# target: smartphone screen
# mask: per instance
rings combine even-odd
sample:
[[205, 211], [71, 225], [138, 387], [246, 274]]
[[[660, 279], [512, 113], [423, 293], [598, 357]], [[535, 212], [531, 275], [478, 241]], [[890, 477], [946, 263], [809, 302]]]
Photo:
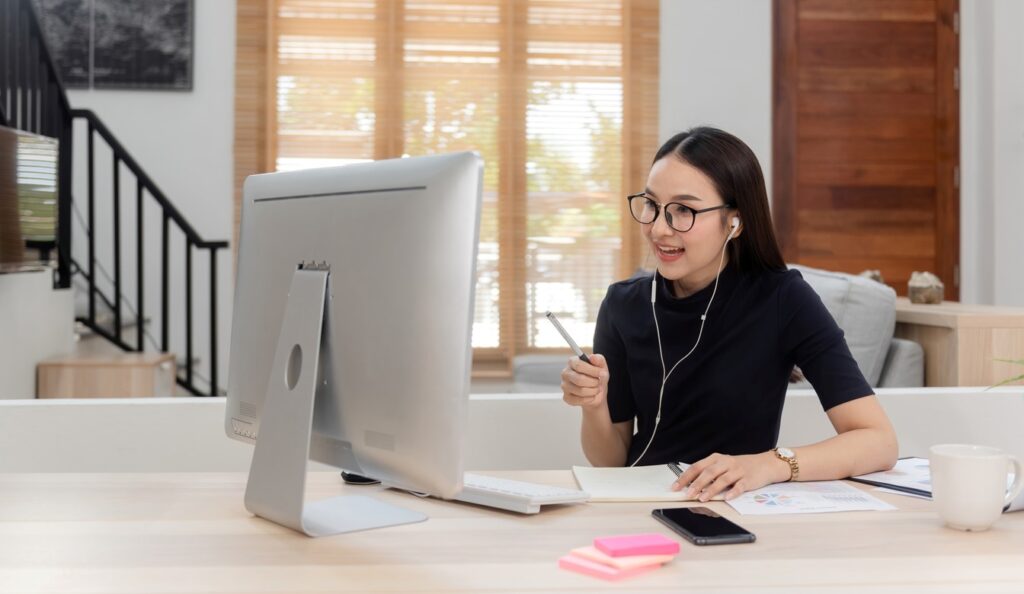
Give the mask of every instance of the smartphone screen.
[[682, 507], [680, 508], [656, 509], [651, 513], [654, 517], [694, 544], [703, 545], [754, 542], [755, 535], [706, 507]]

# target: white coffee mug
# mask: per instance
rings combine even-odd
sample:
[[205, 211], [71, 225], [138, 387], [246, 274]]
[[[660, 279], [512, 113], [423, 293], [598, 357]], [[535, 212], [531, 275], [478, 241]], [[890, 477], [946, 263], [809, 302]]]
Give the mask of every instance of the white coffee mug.
[[[1000, 515], [1007, 504], [1019, 495], [1024, 485], [1024, 474], [1019, 460], [997, 448], [977, 445], [957, 444], [940, 444], [931, 447], [929, 460], [931, 477], [932, 495], [940, 516], [947, 525], [960, 530], [981, 531], [988, 529]], [[1007, 490], [1008, 471], [1012, 464], [1015, 476], [1012, 486]]]

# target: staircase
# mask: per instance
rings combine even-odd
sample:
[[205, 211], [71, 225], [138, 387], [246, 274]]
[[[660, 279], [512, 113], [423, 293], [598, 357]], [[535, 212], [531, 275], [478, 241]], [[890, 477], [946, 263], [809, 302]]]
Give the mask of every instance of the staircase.
[[[184, 355], [176, 381], [185, 391], [196, 396], [221, 394], [218, 373], [217, 253], [229, 243], [203, 239], [104, 123], [93, 111], [72, 109], [45, 42], [31, 0], [0, 0], [0, 125], [57, 139], [59, 143], [55, 288], [82, 288], [88, 297], [87, 311], [76, 316], [79, 323], [120, 349], [135, 352], [178, 352]], [[209, 258], [209, 301], [193, 299], [193, 283], [197, 281], [193, 266], [194, 258]], [[182, 278], [171, 278], [171, 234], [184, 237]], [[107, 201], [112, 217], [112, 237], [102, 237], [93, 232], [102, 201]], [[147, 266], [146, 238], [151, 232], [160, 234], [159, 266]], [[88, 181], [84, 196], [73, 197], [73, 169], [84, 165]], [[170, 309], [172, 289], [184, 291], [184, 319], [173, 320]], [[95, 165], [98, 140], [112, 156], [113, 166], [101, 173]], [[86, 124], [86, 154], [74, 155], [76, 121]], [[209, 339], [209, 360], [201, 368], [193, 354], [195, 340]], [[153, 304], [145, 292], [146, 279], [158, 273], [160, 294]], [[135, 263], [134, 277], [125, 283], [121, 259], [131, 249]], [[197, 331], [192, 320], [197, 308], [208, 308], [209, 328]], [[112, 262], [99, 262], [97, 242], [112, 241]], [[184, 344], [172, 344], [171, 322], [184, 326]], [[84, 238], [72, 233], [72, 214], [82, 214]], [[159, 214], [160, 226], [150, 230], [144, 222], [151, 208]], [[124, 201], [134, 201], [134, 219], [122, 221]], [[134, 241], [122, 242], [122, 226], [134, 231]], [[135, 188], [132, 196], [121, 196], [124, 181]], [[104, 284], [97, 275], [109, 268], [111, 279]], [[148, 323], [155, 313], [159, 319], [159, 332]], [[97, 192], [97, 186], [110, 188], [110, 192]], [[72, 255], [85, 253], [80, 263]]]

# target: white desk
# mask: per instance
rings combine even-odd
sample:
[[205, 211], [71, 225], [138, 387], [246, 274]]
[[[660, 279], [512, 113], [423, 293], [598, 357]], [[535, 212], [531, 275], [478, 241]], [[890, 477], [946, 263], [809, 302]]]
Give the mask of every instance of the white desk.
[[[1024, 592], [1024, 512], [1006, 515], [989, 532], [969, 534], [942, 528], [928, 501], [881, 494], [900, 511], [784, 516], [739, 516], [723, 502], [710, 505], [756, 533], [757, 543], [699, 548], [684, 542], [678, 559], [657, 571], [614, 584], [558, 569], [555, 561], [574, 547], [588, 545], [595, 536], [649, 531], [673, 534], [650, 516], [650, 510], [663, 504], [606, 503], [564, 507], [526, 516], [384, 491], [379, 497], [425, 512], [431, 519], [424, 523], [313, 540], [250, 515], [243, 509], [244, 474], [236, 473], [159, 474], [0, 474], [0, 592], [429, 592], [585, 592], [606, 590], [656, 592], [703, 591], [728, 592]], [[346, 492], [380, 491], [378, 487], [344, 487], [335, 473], [312, 473], [308, 496], [319, 498]], [[568, 471], [495, 473], [553, 484], [571, 484]]]

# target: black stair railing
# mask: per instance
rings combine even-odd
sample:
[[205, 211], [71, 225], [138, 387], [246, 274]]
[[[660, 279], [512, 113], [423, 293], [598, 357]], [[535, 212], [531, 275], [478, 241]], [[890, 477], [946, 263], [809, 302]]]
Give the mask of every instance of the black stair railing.
[[[160, 351], [170, 351], [170, 307], [169, 248], [172, 223], [185, 237], [185, 267], [184, 290], [185, 316], [185, 377], [178, 379], [180, 385], [196, 395], [202, 394], [195, 381], [193, 349], [194, 345], [193, 302], [193, 252], [197, 250], [208, 253], [210, 267], [209, 322], [210, 357], [209, 366], [209, 395], [218, 395], [218, 353], [217, 260], [218, 250], [228, 247], [228, 241], [207, 241], [200, 236], [96, 114], [88, 110], [71, 110], [72, 119], [84, 119], [87, 124], [87, 208], [88, 264], [85, 275], [89, 282], [89, 298], [88, 315], [78, 319], [125, 350], [145, 351], [146, 303], [144, 290], [146, 274], [145, 241], [145, 211], [148, 195], [161, 211], [161, 230], [160, 279], [161, 291], [160, 310], [161, 316]], [[104, 141], [112, 154], [113, 166], [111, 170], [113, 211], [113, 267], [114, 295], [112, 301], [114, 319], [112, 332], [97, 323], [96, 301], [99, 293], [96, 284], [96, 234], [92, 231], [95, 227], [97, 173], [95, 162], [95, 140], [97, 136]], [[123, 337], [121, 255], [124, 249], [121, 240], [121, 169], [129, 171], [135, 177], [136, 285], [135, 305], [136, 317], [135, 339], [132, 344]]]
[[[57, 287], [70, 288], [73, 274], [81, 274], [88, 283], [88, 314], [77, 319], [94, 332], [127, 351], [145, 351], [147, 304], [144, 291], [146, 272], [144, 215], [148, 196], [161, 212], [160, 300], [161, 326], [159, 351], [170, 352], [170, 296], [171, 291], [169, 241], [172, 223], [185, 237], [185, 315], [185, 362], [184, 377], [179, 373], [177, 383], [194, 395], [219, 395], [218, 360], [217, 251], [228, 246], [228, 241], [206, 241], [198, 234], [101, 120], [92, 111], [71, 109], [30, 0], [0, 0], [0, 122], [11, 127], [59, 139], [58, 176]], [[96, 285], [97, 271], [95, 217], [97, 203], [94, 140], [97, 135], [107, 144], [113, 157], [112, 184], [114, 294], [111, 299]], [[121, 260], [124, 247], [121, 241], [121, 175], [124, 168], [135, 178], [136, 229], [136, 334], [133, 342], [124, 338]], [[88, 179], [86, 236], [88, 261], [84, 267], [71, 258], [73, 142], [74, 122], [78, 119], [85, 120], [88, 129], [86, 163]], [[198, 372], [194, 369], [193, 294], [193, 253], [197, 250], [208, 254], [210, 265], [209, 381], [204, 391], [196, 383]], [[97, 320], [97, 300], [102, 301], [113, 313], [113, 329], [104, 328]]]

